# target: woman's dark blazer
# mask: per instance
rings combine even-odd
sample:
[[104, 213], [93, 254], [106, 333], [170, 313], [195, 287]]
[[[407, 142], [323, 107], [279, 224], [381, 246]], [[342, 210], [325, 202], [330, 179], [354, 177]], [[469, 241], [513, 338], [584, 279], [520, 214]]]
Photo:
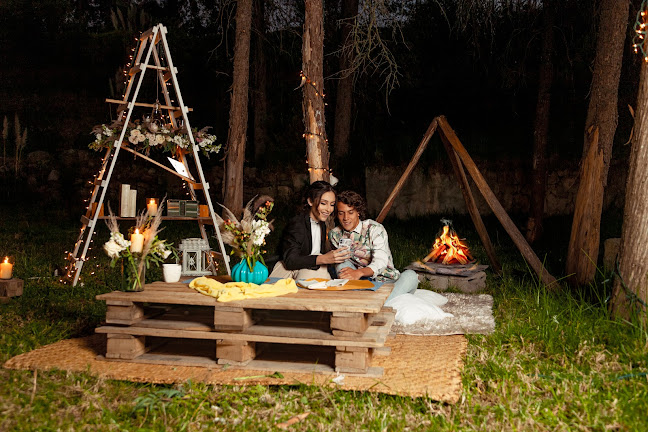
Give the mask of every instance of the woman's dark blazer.
[[[288, 270], [298, 270], [307, 268], [315, 271], [318, 267], [316, 261], [318, 255], [311, 255], [312, 246], [311, 225], [309, 213], [301, 213], [290, 219], [283, 232], [281, 247], [281, 256], [284, 267]], [[321, 252], [324, 253], [328, 251], [328, 244], [326, 232], [326, 227], [323, 222], [319, 222], [321, 233]]]

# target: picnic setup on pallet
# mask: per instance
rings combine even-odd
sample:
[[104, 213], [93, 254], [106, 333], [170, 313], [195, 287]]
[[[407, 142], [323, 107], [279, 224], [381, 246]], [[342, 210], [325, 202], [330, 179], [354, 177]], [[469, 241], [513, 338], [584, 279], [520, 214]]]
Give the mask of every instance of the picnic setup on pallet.
[[[107, 149], [101, 168], [93, 183], [94, 187], [75, 247], [69, 255], [70, 264], [66, 275], [73, 285], [78, 284], [98, 220], [106, 220], [112, 235], [103, 248], [114, 261], [129, 261], [141, 271], [120, 290], [96, 296], [107, 305], [105, 325], [96, 328], [96, 333], [106, 335], [106, 351], [99, 358], [110, 361], [163, 364], [237, 367], [281, 371], [310, 371], [382, 376], [382, 368], [371, 367], [372, 356], [390, 352], [384, 347], [396, 312], [383, 306], [394, 284], [368, 282], [370, 289], [351, 290], [332, 287], [328, 289], [297, 289], [294, 281], [295, 292], [279, 296], [224, 302], [189, 287], [192, 278], [206, 276], [227, 283], [239, 274], [230, 268], [221, 233], [224, 228], [239, 229], [232, 224], [233, 216], [225, 221], [215, 214], [200, 160], [201, 140], [189, 125], [188, 113], [191, 109], [184, 105], [166, 37], [167, 28], [159, 24], [141, 34], [133, 60], [125, 74], [128, 80], [122, 100], [106, 99], [108, 103], [118, 104], [118, 121], [109, 126], [96, 127], [95, 150]], [[150, 200], [139, 217], [136, 211], [136, 191], [122, 183], [120, 215], [104, 215], [104, 202], [121, 148], [174, 174], [188, 185], [191, 200]], [[165, 268], [165, 282], [144, 283], [145, 259], [156, 253], [156, 265], [169, 253], [169, 244], [157, 239], [157, 227], [162, 220], [194, 220], [198, 222], [202, 238], [184, 239], [180, 249], [183, 282], [169, 279]], [[137, 101], [145, 74], [148, 69], [153, 70], [165, 102], [145, 103]], [[149, 150], [163, 146], [172, 147], [171, 169], [150, 157]], [[131, 234], [130, 241], [118, 230], [117, 221], [130, 221], [141, 226]], [[213, 226], [221, 253], [211, 252], [205, 224]], [[142, 124], [130, 121], [137, 106], [153, 110]], [[192, 155], [199, 180], [193, 180], [186, 155]], [[256, 282], [273, 289], [265, 271]], [[165, 137], [175, 132], [186, 134], [182, 146], [176, 138]], [[226, 275], [217, 276], [218, 266], [216, 259], [223, 260]], [[206, 205], [199, 205], [198, 190], [203, 190]], [[269, 201], [259, 208], [269, 211], [273, 204]], [[151, 237], [152, 250], [146, 249], [147, 236]], [[255, 259], [249, 270], [262, 264]], [[166, 216], [160, 215], [166, 205]], [[172, 97], [179, 102], [174, 107]]]
[[221, 303], [190, 288], [187, 283], [154, 282], [146, 285], [142, 292], [124, 292], [116, 291], [96, 296], [107, 303], [106, 324], [97, 328], [96, 332], [108, 335], [105, 359], [110, 360], [165, 364], [213, 366], [225, 364], [259, 370], [290, 371], [341, 372], [381, 376], [383, 369], [370, 367], [373, 354], [389, 354], [384, 346], [394, 319], [394, 310], [382, 306], [392, 289], [393, 284], [383, 284], [375, 291], [344, 290], [338, 291], [300, 289], [296, 293], [273, 297]]
[[[112, 259], [111, 266], [121, 260], [123, 284], [114, 291], [96, 296], [107, 305], [105, 324], [95, 329], [97, 334], [106, 335], [105, 350], [96, 357], [102, 361], [296, 372], [343, 373], [369, 377], [382, 377], [383, 368], [372, 366], [372, 357], [391, 353], [386, 345], [398, 312], [384, 304], [394, 288], [394, 283], [370, 281], [344, 281], [345, 287], [317, 281], [299, 281], [271, 278], [261, 256], [265, 235], [271, 231], [267, 217], [274, 204], [272, 197], [255, 197], [247, 204], [240, 222], [235, 214], [223, 206], [227, 220], [216, 214], [200, 161], [200, 155], [219, 150], [214, 137], [189, 127], [188, 108], [184, 104], [166, 37], [167, 28], [159, 24], [139, 35], [137, 51], [125, 74], [127, 82], [122, 99], [106, 99], [117, 106], [118, 119], [110, 126], [95, 126], [96, 141], [89, 147], [106, 151], [93, 188], [79, 237], [71, 253], [65, 278], [76, 286], [88, 254], [98, 219], [105, 219], [112, 235], [103, 248]], [[463, 193], [465, 202], [495, 273], [502, 271], [472, 195], [464, 167], [520, 250], [544, 282], [554, 282], [502, 208], [445, 118], [441, 115], [433, 120], [407, 169], [387, 199], [376, 221], [382, 222], [437, 127]], [[120, 215], [104, 215], [104, 202], [121, 148], [184, 180], [191, 199], [149, 199], [141, 215], [136, 212], [136, 191], [122, 183]], [[439, 291], [452, 286], [467, 293], [484, 289], [487, 266], [476, 263], [469, 249], [447, 222], [428, 256], [408, 266]], [[163, 282], [145, 283], [145, 270], [151, 262], [158, 266], [176, 249], [157, 237], [161, 220], [197, 220], [202, 237], [183, 240], [179, 248], [181, 264], [165, 264]], [[153, 70], [165, 102], [145, 103], [136, 101], [147, 69]], [[171, 152], [172, 169], [150, 157], [149, 151], [156, 148]], [[130, 242], [119, 231], [117, 220], [134, 222], [137, 229], [131, 229]], [[226, 299], [221, 289], [211, 290], [210, 285], [239, 290], [240, 297]], [[231, 268], [225, 242], [243, 259]], [[211, 251], [207, 226], [213, 227], [220, 252]], [[154, 110], [149, 115], [131, 122], [135, 107]], [[192, 156], [198, 180], [192, 177], [187, 156]], [[131, 270], [124, 284], [125, 261]], [[205, 205], [197, 199], [202, 189]]]

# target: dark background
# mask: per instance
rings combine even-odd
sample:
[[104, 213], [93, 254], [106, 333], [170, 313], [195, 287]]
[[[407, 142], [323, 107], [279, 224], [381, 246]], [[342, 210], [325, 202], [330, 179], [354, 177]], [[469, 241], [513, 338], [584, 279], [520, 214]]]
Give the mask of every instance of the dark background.
[[[211, 126], [221, 143], [226, 143], [232, 70], [235, 2], [219, 1], [102, 1], [97, 7], [87, 0], [4, 1], [0, 6], [0, 118], [9, 120], [8, 136], [4, 140], [0, 175], [4, 204], [30, 199], [50, 205], [53, 199], [63, 202], [73, 215], [84, 185], [98, 169], [101, 153], [85, 156], [92, 126], [114, 120], [116, 106], [105, 103], [107, 97], [119, 97], [119, 75], [140, 32], [159, 22], [165, 24], [185, 103], [194, 109], [190, 117], [193, 127]], [[379, 71], [367, 71], [357, 76], [350, 158], [332, 167], [335, 174], [353, 184], [364, 184], [362, 166], [378, 164], [405, 165], [410, 159], [430, 121], [439, 114], [445, 115], [472, 156], [478, 160], [516, 159], [530, 164], [541, 39], [541, 11], [533, 1], [489, 17], [467, 17], [454, 1], [388, 2], [401, 25], [398, 35], [383, 27], [382, 35], [399, 64], [399, 86], [387, 94]], [[560, 3], [555, 24], [554, 63], [548, 155], [552, 165], [580, 159], [584, 126], [595, 49], [597, 1], [569, 0]], [[256, 179], [246, 179], [246, 189], [272, 179], [272, 171], [303, 173], [305, 153], [299, 84], [303, 3], [294, 0], [277, 9], [276, 2], [266, 2], [267, 13], [294, 12], [293, 24], [269, 30], [263, 42], [268, 62], [270, 119], [266, 162], [255, 171]], [[637, 4], [631, 7], [619, 98], [619, 119], [613, 159], [627, 159], [632, 121], [627, 105], [635, 105], [640, 58], [632, 53], [630, 40]], [[325, 2], [325, 63], [328, 134], [332, 138], [339, 48], [339, 1]], [[15, 169], [14, 115], [29, 134], [17, 173]], [[445, 157], [440, 146], [432, 146], [422, 157], [422, 164], [435, 164]], [[223, 165], [222, 154], [202, 163], [216, 177]], [[249, 129], [246, 167], [254, 167], [254, 136]], [[145, 91], [139, 100], [155, 99], [152, 88]], [[114, 24], [110, 17], [120, 11], [125, 19]], [[59, 192], [50, 192], [46, 183], [54, 183]], [[50, 174], [53, 168], [60, 174], [54, 182]], [[166, 180], [157, 180], [156, 186], [166, 188]]]

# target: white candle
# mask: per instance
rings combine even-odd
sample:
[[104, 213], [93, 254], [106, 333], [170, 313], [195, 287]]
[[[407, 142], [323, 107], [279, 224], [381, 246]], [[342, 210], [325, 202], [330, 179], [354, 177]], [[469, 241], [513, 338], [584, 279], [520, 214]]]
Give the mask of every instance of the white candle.
[[157, 207], [158, 209], [157, 203], [154, 199], [152, 197], [147, 205], [147, 210], [149, 214], [149, 215], [154, 216], [157, 212]]
[[144, 235], [140, 233], [138, 229], [137, 228], [133, 234], [132, 234], [130, 239], [131, 243], [130, 250], [133, 253], [139, 252], [141, 253], [143, 249]]
[[120, 213], [120, 217], [129, 217], [130, 189], [130, 185], [126, 184], [122, 184], [121, 187]]
[[8, 261], [8, 257], [5, 257], [4, 263], [0, 263], [0, 279], [11, 279], [12, 277], [12, 269], [13, 265]]

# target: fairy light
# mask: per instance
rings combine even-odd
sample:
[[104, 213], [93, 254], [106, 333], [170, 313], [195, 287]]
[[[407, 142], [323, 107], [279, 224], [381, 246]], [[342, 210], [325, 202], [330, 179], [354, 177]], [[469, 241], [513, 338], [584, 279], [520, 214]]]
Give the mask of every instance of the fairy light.
[[648, 0], [643, 0], [636, 18], [634, 29], [635, 34], [633, 38], [633, 49], [636, 54], [641, 53], [644, 61], [648, 63], [648, 50], [646, 46], [646, 38], [648, 31], [647, 27], [648, 23]]
[[300, 71], [301, 82], [299, 88], [303, 87], [306, 84], [312, 86], [315, 91], [316, 96], [320, 97], [320, 98], [324, 99], [325, 96], [324, 93], [319, 91], [315, 82], [310, 79], [307, 75], [305, 75], [303, 71]]
[[[296, 88], [304, 88], [305, 85], [311, 86], [314, 90], [316, 96], [322, 99], [324, 106], [328, 105], [324, 101], [325, 96], [323, 92], [320, 92], [315, 82], [310, 79], [303, 71], [300, 71], [300, 76], [301, 80], [300, 85]], [[316, 133], [306, 130], [302, 136], [308, 141], [316, 139], [323, 141], [328, 147], [328, 139], [324, 134]], [[306, 161], [307, 167], [308, 173], [321, 171], [330, 175], [332, 174], [332, 170], [328, 167], [324, 167], [312, 166], [307, 157]]]

